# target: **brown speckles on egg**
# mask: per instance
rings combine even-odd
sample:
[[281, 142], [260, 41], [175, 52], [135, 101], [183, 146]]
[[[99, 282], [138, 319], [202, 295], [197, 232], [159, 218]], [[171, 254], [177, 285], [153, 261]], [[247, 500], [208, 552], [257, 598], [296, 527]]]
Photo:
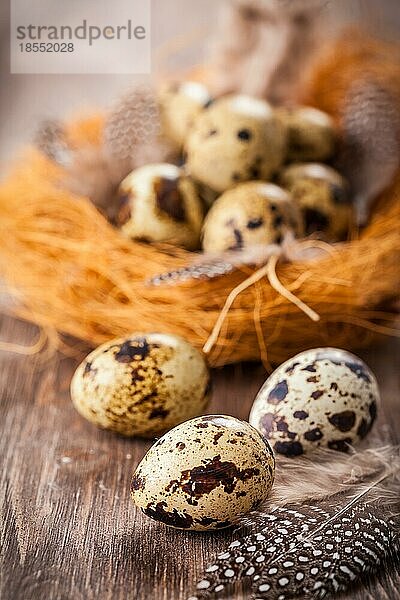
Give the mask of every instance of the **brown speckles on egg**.
[[304, 438], [309, 441], [314, 442], [320, 440], [323, 436], [323, 435], [322, 431], [318, 428], [314, 428], [304, 433]]
[[160, 211], [165, 213], [174, 220], [180, 222], [184, 222], [186, 217], [184, 200], [179, 189], [178, 182], [180, 181], [175, 179], [162, 178], [160, 177], [154, 181], [154, 187], [157, 206], [160, 210]]
[[136, 475], [132, 477], [131, 486], [131, 491], [134, 491], [143, 490], [145, 485], [145, 478]]
[[252, 132], [248, 129], [244, 128], [245, 129], [240, 129], [237, 133], [237, 137], [242, 141], [243, 141], [247, 142], [251, 140], [252, 136]]
[[71, 395], [74, 403], [79, 412], [90, 421], [101, 427], [129, 436], [136, 435], [151, 437], [161, 433], [180, 422], [197, 414], [205, 408], [208, 398], [207, 391], [209, 380], [208, 370], [202, 355], [183, 339], [178, 337], [164, 334], [139, 334], [104, 344], [89, 355], [88, 359], [77, 369], [71, 384]]
[[85, 365], [84, 368], [83, 373], [83, 377], [89, 376], [89, 374], [93, 376], [97, 371], [98, 370], [94, 369], [92, 363], [88, 361]]
[[376, 417], [377, 413], [377, 403], [374, 396], [371, 393], [369, 408], [368, 408], [371, 421], [371, 423], [373, 423]]
[[[207, 415], [181, 424], [163, 436], [165, 443], [161, 448], [154, 444], [137, 468], [136, 477], [146, 477], [145, 489], [131, 491], [135, 503], [151, 517], [174, 527], [197, 529], [216, 529], [229, 526], [240, 516], [264, 499], [272, 484], [274, 476], [274, 458], [269, 444], [249, 424], [227, 416]], [[181, 525], [179, 519], [188, 516], [192, 519], [190, 526]], [[231, 441], [239, 442], [232, 446]], [[182, 448], [182, 437], [185, 441]]]
[[294, 418], [302, 420], [306, 419], [309, 415], [309, 413], [305, 411], [301, 410], [294, 411], [293, 415], [294, 417]]
[[298, 362], [294, 362], [285, 368], [285, 373], [289, 374], [293, 373], [294, 369], [300, 364]]
[[333, 440], [328, 441], [328, 448], [342, 452], [346, 452], [345, 453], [349, 452], [350, 448], [352, 444], [352, 439], [350, 438], [343, 438], [345, 439]]
[[213, 442], [214, 445], [218, 445], [218, 441], [223, 435], [223, 431], [220, 431], [214, 435]]
[[[376, 404], [380, 397], [376, 381], [370, 370], [361, 360], [345, 351], [331, 348], [304, 351], [280, 367], [272, 374], [261, 389], [254, 403], [249, 420], [264, 435], [269, 439], [278, 453], [295, 456], [297, 443], [301, 444], [303, 452], [308, 452], [320, 445], [347, 452], [348, 444], [354, 444], [369, 433], [376, 415]], [[282, 381], [287, 384], [282, 392]]]
[[269, 393], [267, 400], [269, 404], [278, 404], [286, 398], [288, 391], [287, 380], [280, 381]]
[[[301, 369], [301, 370], [311, 372], [316, 372], [316, 368], [314, 363], [312, 364], [308, 364]], [[298, 362], [297, 364], [299, 364]]]
[[197, 523], [207, 528], [208, 527], [211, 525], [218, 524], [218, 519], [216, 519], [209, 517], [203, 517], [201, 518], [196, 520]]
[[293, 457], [302, 455], [304, 451], [303, 447], [301, 443], [296, 441], [276, 441], [274, 445], [274, 449], [277, 453], [282, 454], [288, 457]]
[[114, 356], [115, 360], [122, 363], [129, 363], [135, 360], [144, 360], [148, 356], [150, 349], [148, 344], [146, 338], [142, 337], [135, 340], [129, 340], [123, 343], [119, 346], [115, 346], [117, 347], [117, 351]]
[[233, 250], [238, 250], [242, 249], [243, 245], [243, 238], [242, 234], [240, 230], [235, 228], [234, 230], [233, 228], [234, 244], [228, 249]]
[[357, 377], [363, 380], [368, 383], [372, 382], [371, 381], [370, 375], [369, 375], [367, 370], [361, 363], [351, 362], [346, 362], [345, 364], [351, 371], [357, 375]]
[[231, 494], [234, 490], [238, 481], [244, 481], [260, 473], [259, 468], [249, 468], [241, 470], [237, 467], [235, 463], [228, 461], [221, 461], [221, 456], [217, 455], [211, 459], [204, 461], [204, 465], [196, 466], [189, 470], [183, 470], [179, 484], [183, 491], [190, 499], [194, 498], [197, 500], [204, 495], [209, 493], [218, 486], [221, 485], [227, 494]]
[[175, 508], [171, 511], [166, 511], [167, 503], [165, 502], [159, 502], [156, 504], [149, 503], [146, 507], [142, 509], [145, 514], [150, 517], [167, 525], [177, 528], [186, 529], [190, 529], [193, 523], [193, 518], [187, 514], [178, 512]]
[[353, 429], [354, 425], [356, 421], [356, 416], [355, 411], [347, 410], [340, 413], [336, 413], [328, 417], [329, 422], [336, 428], [342, 432], [347, 432]]
[[263, 436], [267, 433], [270, 433], [273, 429], [275, 418], [274, 414], [270, 413], [266, 413], [261, 416], [258, 426], [258, 427]]
[[149, 420], [156, 419], [165, 419], [169, 414], [169, 410], [164, 409], [160, 407], [157, 407], [152, 409], [149, 415]]
[[364, 438], [366, 436], [370, 429], [372, 424], [368, 423], [366, 419], [362, 418], [359, 425], [357, 429], [357, 434], [360, 438]]
[[264, 221], [263, 220], [260, 216], [259, 218], [255, 218], [248, 221], [247, 224], [247, 228], [250, 229], [256, 229], [262, 226]]

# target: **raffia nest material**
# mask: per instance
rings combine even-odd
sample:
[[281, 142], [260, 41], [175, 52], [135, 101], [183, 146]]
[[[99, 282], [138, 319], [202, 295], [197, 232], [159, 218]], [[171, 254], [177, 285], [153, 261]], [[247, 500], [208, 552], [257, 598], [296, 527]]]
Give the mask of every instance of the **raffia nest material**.
[[[35, 322], [46, 330], [69, 334], [92, 345], [132, 331], [162, 331], [182, 335], [201, 349], [208, 339], [230, 292], [256, 270], [244, 266], [222, 277], [211, 280], [193, 280], [177, 285], [152, 286], [147, 283], [150, 277], [185, 266], [193, 261], [193, 255], [183, 250], [145, 245], [127, 240], [105, 220], [87, 198], [74, 196], [60, 185], [63, 171], [35, 150], [30, 149], [0, 189], [0, 270], [16, 300], [13, 310], [17, 315]], [[274, 289], [267, 277], [263, 277], [239, 294], [228, 312], [209, 355], [210, 365], [217, 366], [243, 360], [262, 359], [265, 364], [277, 364], [305, 348], [321, 345], [332, 345], [350, 349], [368, 345], [379, 335], [396, 333], [394, 324], [399, 293], [400, 269], [400, 177], [377, 203], [368, 227], [349, 242], [324, 248], [318, 259], [302, 262], [278, 262], [275, 273], [283, 286], [319, 315], [319, 322], [313, 321], [289, 299]], [[336, 89], [352, 80], [351, 69], [361, 69], [365, 57], [354, 54], [347, 62], [338, 58], [316, 71], [312, 85], [307, 91], [308, 100], [338, 116], [342, 95]], [[103, 118], [96, 117], [71, 123], [68, 131], [77, 144], [100, 143]]]

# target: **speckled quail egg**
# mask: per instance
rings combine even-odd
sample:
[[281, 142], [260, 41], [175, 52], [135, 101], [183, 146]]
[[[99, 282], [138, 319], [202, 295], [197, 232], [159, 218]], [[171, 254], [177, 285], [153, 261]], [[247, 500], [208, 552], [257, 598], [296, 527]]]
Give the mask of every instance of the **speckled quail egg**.
[[281, 243], [286, 232], [290, 231], [296, 236], [301, 236], [303, 232], [302, 214], [288, 192], [273, 184], [264, 182], [247, 182], [223, 193], [212, 206], [205, 220], [202, 233], [202, 244], [205, 252], [216, 253], [229, 250], [240, 250], [255, 245]]
[[208, 90], [202, 83], [189, 81], [179, 83], [175, 82], [164, 85], [160, 90], [158, 96], [158, 100], [162, 129], [165, 136], [174, 146], [178, 150], [182, 149], [189, 130], [196, 116], [207, 106], [213, 101]]
[[257, 395], [248, 420], [269, 440], [275, 452], [291, 457], [307, 453], [320, 446], [346, 452], [350, 446], [365, 437], [371, 428], [376, 416], [379, 393], [377, 382], [372, 372], [360, 358], [344, 350], [332, 348], [319, 348], [300, 353], [280, 366], [266, 381]]
[[200, 234], [203, 218], [203, 206], [198, 194], [196, 186], [191, 179], [187, 177], [179, 167], [171, 164], [162, 163], [144, 166], [131, 172], [123, 181], [120, 186], [121, 207], [118, 214], [117, 223], [125, 235], [133, 239], [150, 242], [164, 242], [174, 244], [192, 250], [198, 247]]
[[256, 507], [268, 494], [273, 484], [275, 465], [273, 453], [269, 445], [251, 425], [230, 416], [218, 415], [209, 415], [196, 418], [179, 425], [167, 433], [151, 447], [135, 471], [131, 485], [132, 500], [148, 516], [175, 528], [195, 530], [219, 529], [230, 526], [241, 516]]
[[270, 178], [283, 162], [286, 146], [286, 130], [270, 105], [262, 100], [243, 95], [224, 96], [198, 115], [189, 133], [186, 145], [188, 171], [196, 180], [218, 192], [222, 192], [243, 181], [259, 179], [266, 180]]
[[299, 106], [301, 107], [277, 109], [277, 113], [286, 127], [288, 135], [287, 156], [288, 160], [293, 161], [323, 161], [331, 157], [334, 152], [336, 135], [333, 119], [327, 114], [315, 108], [306, 106]]
[[105, 343], [88, 355], [75, 372], [71, 384], [71, 397], [76, 408], [81, 415], [98, 426], [128, 436], [154, 437], [189, 418], [202, 413], [208, 401], [210, 377], [205, 361], [202, 355], [185, 340], [175, 335], [155, 333], [137, 334]]
[[349, 195], [348, 185], [345, 179], [334, 169], [320, 163], [293, 164], [281, 172], [280, 183], [290, 191], [303, 212], [305, 224], [306, 233], [323, 232], [329, 239], [336, 240], [343, 239], [347, 234], [352, 221], [353, 209]]

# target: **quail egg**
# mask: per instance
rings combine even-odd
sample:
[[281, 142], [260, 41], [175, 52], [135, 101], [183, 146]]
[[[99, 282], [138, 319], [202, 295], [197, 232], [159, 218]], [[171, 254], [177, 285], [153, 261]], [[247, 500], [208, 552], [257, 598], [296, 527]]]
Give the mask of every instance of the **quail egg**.
[[188, 173], [202, 184], [220, 193], [243, 181], [260, 179], [265, 180], [270, 178], [283, 162], [286, 149], [286, 130], [269, 104], [262, 100], [243, 95], [231, 95], [217, 100], [207, 109], [202, 111], [197, 117], [189, 133], [186, 145]]
[[306, 233], [323, 232], [332, 240], [340, 240], [346, 236], [352, 221], [353, 209], [350, 200], [347, 182], [339, 173], [332, 168], [318, 163], [309, 163], [305, 164], [294, 164], [285, 169], [280, 176], [280, 183], [289, 190], [303, 212], [305, 224]]
[[334, 122], [332, 118], [324, 112], [312, 107], [306, 106], [302, 106], [294, 108], [288, 108], [278, 109], [277, 113], [287, 128], [288, 136], [288, 142], [287, 157], [289, 161], [323, 161], [331, 157], [334, 151], [336, 138]]
[[203, 216], [203, 206], [196, 187], [192, 180], [184, 175], [183, 170], [173, 164], [162, 163], [144, 166], [131, 172], [123, 181], [120, 186], [121, 207], [118, 214], [117, 223], [121, 228], [122, 233], [133, 239], [150, 242], [162, 242], [174, 244], [192, 250], [198, 248]]
[[285, 233], [290, 231], [296, 236], [301, 236], [303, 232], [302, 214], [288, 192], [273, 184], [264, 182], [246, 182], [224, 193], [212, 206], [205, 220], [202, 233], [202, 244], [205, 252], [215, 253], [230, 250], [239, 250], [260, 244], [279, 244], [283, 239]]
[[376, 380], [372, 372], [360, 358], [344, 350], [332, 348], [319, 348], [300, 353], [280, 366], [266, 381], [257, 395], [250, 413], [249, 422], [269, 440], [275, 452], [291, 457], [307, 453], [320, 446], [345, 452], [349, 451], [349, 446], [364, 438], [370, 430], [375, 419], [379, 400], [379, 392]]
[[173, 83], [167, 84], [160, 89], [158, 99], [162, 129], [165, 136], [174, 146], [178, 150], [182, 149], [189, 130], [196, 116], [207, 106], [213, 101], [208, 90], [202, 83], [190, 81], [179, 83]]
[[202, 413], [208, 401], [210, 379], [208, 369], [202, 355], [185, 340], [175, 335], [155, 333], [137, 334], [105, 343], [88, 355], [75, 372], [71, 384], [71, 397], [78, 412], [88, 420], [100, 427], [128, 436], [154, 437], [187, 419]]
[[274, 480], [275, 460], [269, 444], [251, 425], [230, 416], [218, 415], [208, 415], [193, 419], [179, 425], [167, 433], [152, 446], [135, 471], [131, 485], [132, 500], [148, 516], [167, 525], [180, 529], [199, 530], [220, 529], [232, 525], [240, 516], [257, 507], [270, 491]]

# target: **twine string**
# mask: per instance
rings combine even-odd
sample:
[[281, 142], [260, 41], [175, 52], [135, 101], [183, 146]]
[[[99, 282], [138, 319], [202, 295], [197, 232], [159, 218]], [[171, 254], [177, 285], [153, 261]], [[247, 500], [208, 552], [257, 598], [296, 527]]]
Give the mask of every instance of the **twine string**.
[[229, 294], [213, 328], [211, 333], [203, 347], [204, 354], [209, 354], [218, 339], [222, 326], [236, 298], [244, 291], [259, 281], [266, 275], [272, 288], [304, 312], [309, 318], [315, 322], [320, 321], [320, 316], [310, 307], [286, 288], [279, 280], [276, 271], [276, 267], [281, 254], [277, 253], [271, 256], [265, 265], [256, 271], [233, 289]]
[[37, 340], [31, 345], [27, 345], [12, 343], [13, 342], [0, 341], [0, 351], [8, 352], [28, 356], [32, 356], [39, 353], [43, 349], [46, 344], [48, 338], [46, 332], [41, 328]]

